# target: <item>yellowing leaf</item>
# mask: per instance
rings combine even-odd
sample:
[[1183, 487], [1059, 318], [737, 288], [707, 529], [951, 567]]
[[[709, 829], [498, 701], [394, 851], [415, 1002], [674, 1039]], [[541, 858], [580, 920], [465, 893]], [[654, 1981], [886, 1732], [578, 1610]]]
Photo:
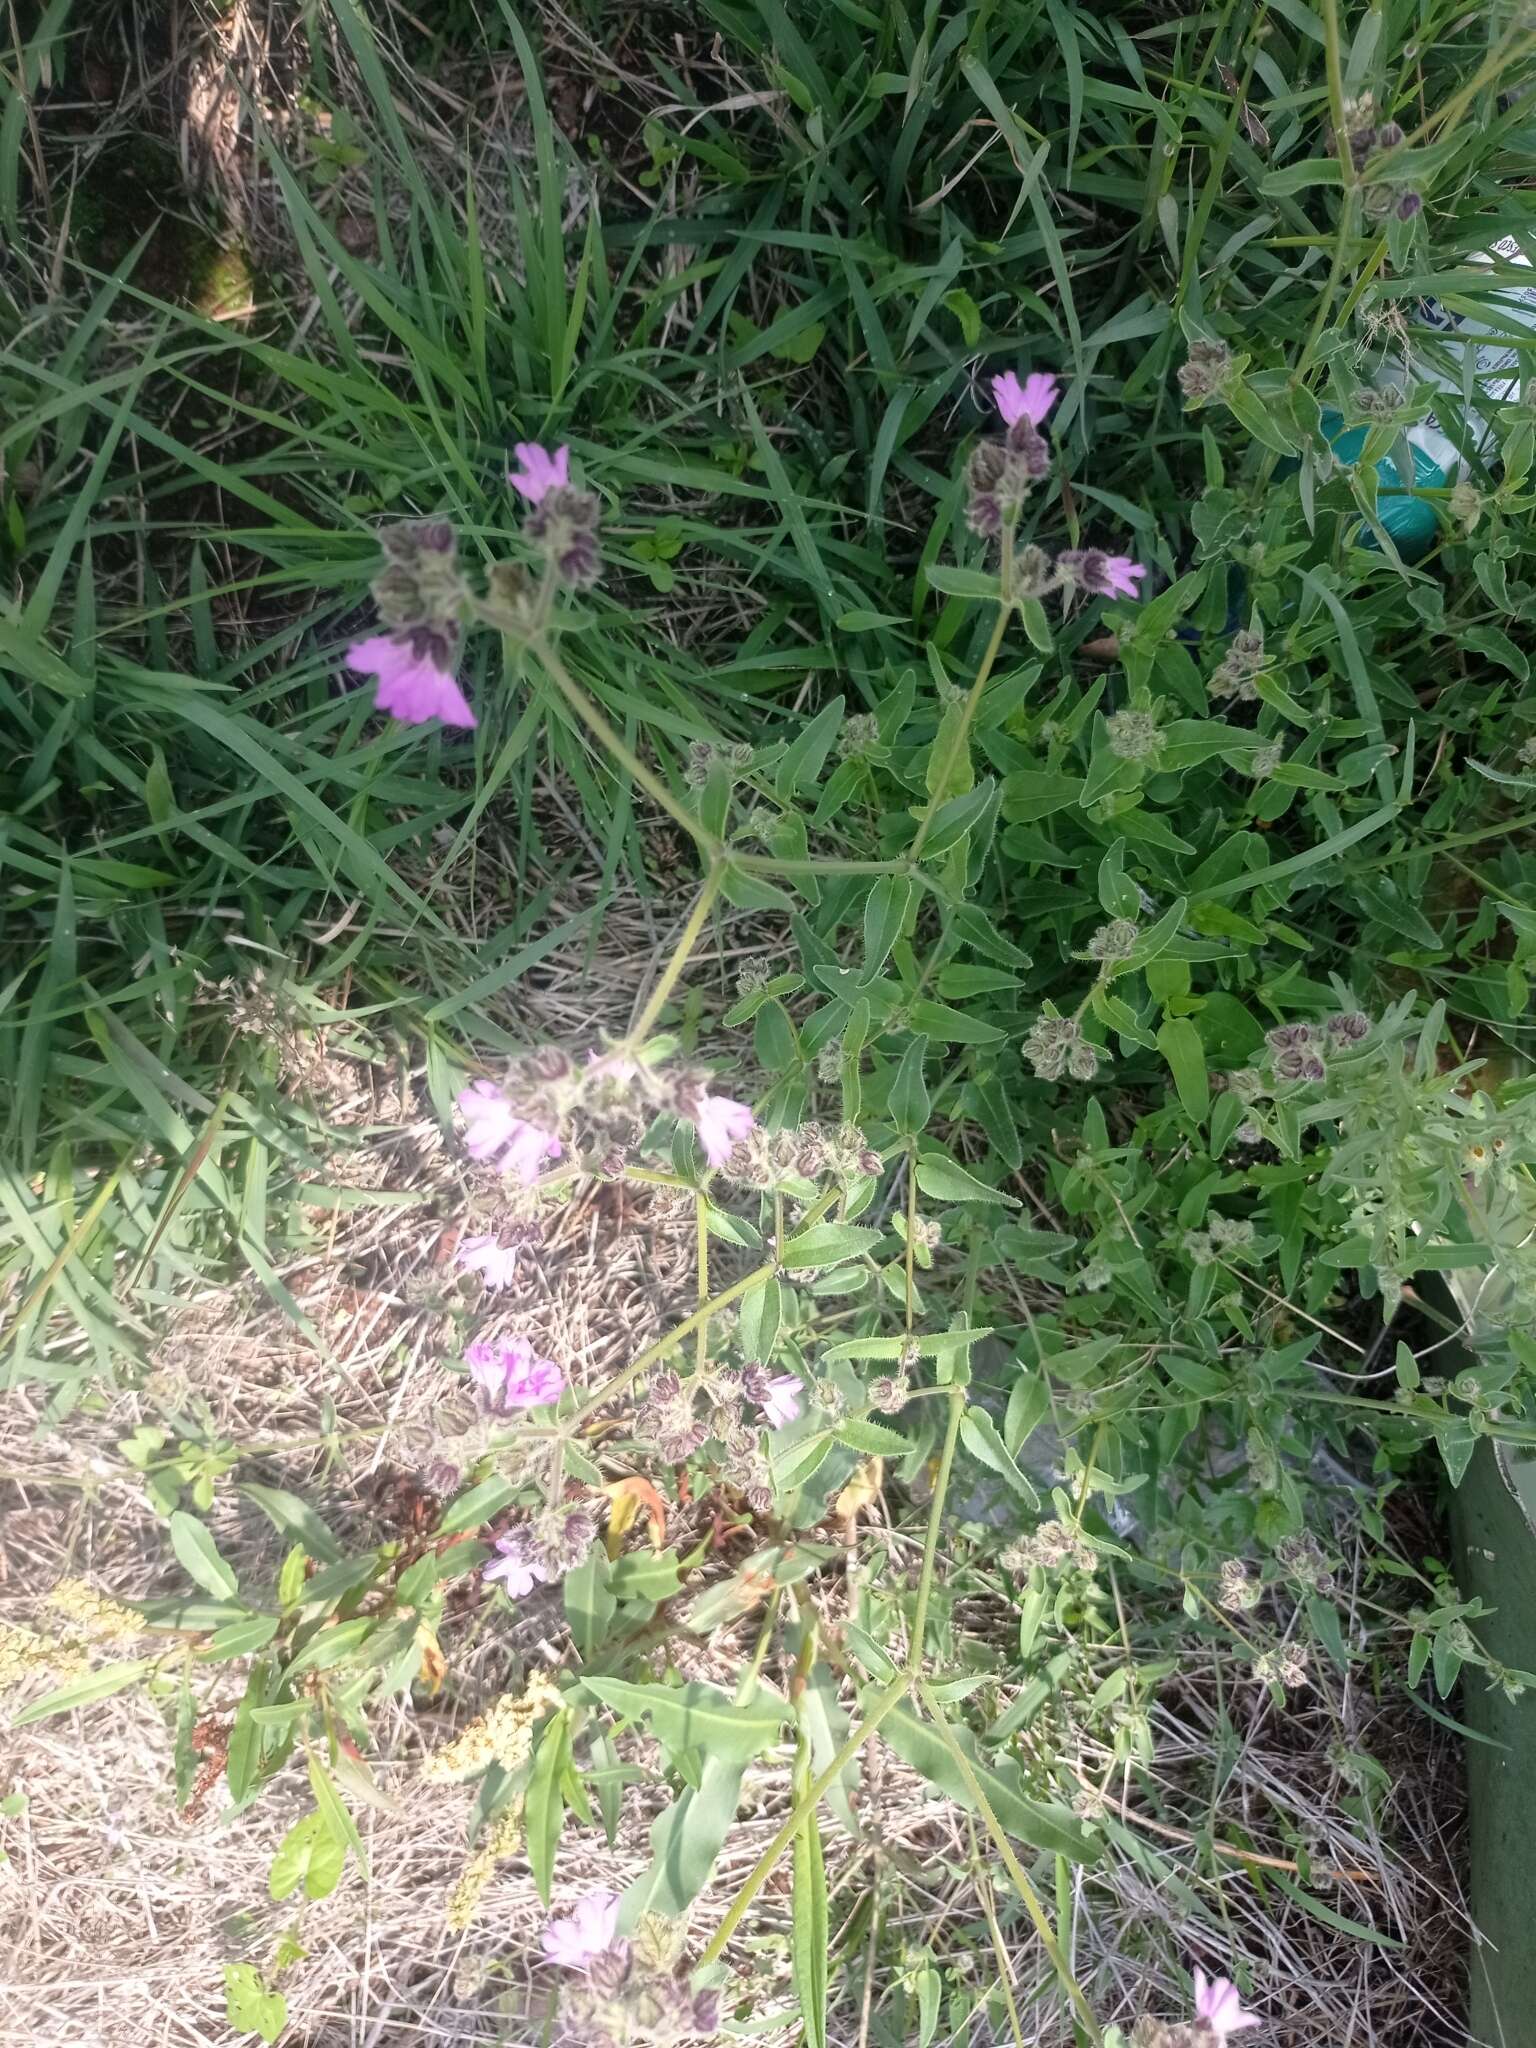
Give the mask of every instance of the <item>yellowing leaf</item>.
[[432, 1628], [424, 1622], [417, 1626], [415, 1640], [420, 1653], [418, 1680], [434, 1698], [440, 1690], [448, 1669], [447, 1661]]
[[606, 1546], [610, 1560], [618, 1556], [624, 1536], [643, 1511], [648, 1518], [651, 1546], [659, 1551], [666, 1542], [666, 1509], [664, 1499], [649, 1481], [639, 1476], [632, 1476], [603, 1487], [610, 1501]]
[[883, 1458], [875, 1456], [863, 1459], [848, 1482], [839, 1493], [834, 1504], [835, 1515], [843, 1523], [845, 1541], [851, 1548], [855, 1540], [856, 1523], [859, 1514], [872, 1505], [880, 1496], [883, 1480]]

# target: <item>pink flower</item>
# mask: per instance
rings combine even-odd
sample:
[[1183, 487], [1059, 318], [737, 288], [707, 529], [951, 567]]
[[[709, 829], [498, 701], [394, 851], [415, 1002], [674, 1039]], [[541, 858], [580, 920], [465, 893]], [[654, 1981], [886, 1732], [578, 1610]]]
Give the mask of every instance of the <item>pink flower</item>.
[[1195, 2002], [1197, 2018], [1206, 2022], [1220, 2043], [1224, 2043], [1230, 2033], [1262, 2024], [1261, 2017], [1242, 2008], [1238, 1987], [1224, 1976], [1208, 1981], [1200, 1967], [1194, 1969]]
[[476, 1342], [466, 1347], [465, 1358], [472, 1379], [493, 1407], [504, 1410], [548, 1405], [558, 1400], [566, 1385], [564, 1373], [554, 1361], [537, 1357], [528, 1338], [516, 1335], [503, 1345]]
[[520, 1532], [514, 1531], [497, 1539], [495, 1546], [498, 1556], [482, 1568], [481, 1577], [486, 1583], [499, 1583], [510, 1598], [525, 1598], [537, 1584], [549, 1582], [555, 1575], [542, 1561], [529, 1555], [527, 1546]]
[[1031, 372], [1021, 384], [1016, 372], [1010, 371], [991, 378], [994, 399], [1004, 424], [1011, 427], [1024, 417], [1038, 428], [1058, 399], [1058, 379], [1051, 373]]
[[801, 1413], [802, 1384], [795, 1375], [782, 1375], [769, 1380], [763, 1391], [760, 1402], [767, 1425], [775, 1429], [782, 1428], [798, 1419]]
[[703, 1093], [699, 1098], [692, 1116], [710, 1166], [717, 1168], [725, 1164], [736, 1144], [747, 1137], [755, 1126], [751, 1108], [729, 1098]]
[[430, 650], [418, 654], [410, 640], [388, 635], [377, 635], [349, 646], [346, 658], [349, 668], [377, 678], [375, 705], [406, 723], [419, 724], [435, 719], [454, 727], [475, 728], [477, 721], [452, 674], [440, 666]]
[[1104, 595], [1134, 597], [1139, 595], [1137, 585], [1147, 573], [1146, 565], [1142, 565], [1123, 555], [1105, 556], [1102, 569]]
[[550, 1920], [543, 1931], [542, 1946], [546, 1960], [568, 1969], [585, 1970], [594, 1958], [611, 1948], [615, 1943], [620, 1902], [619, 1894], [599, 1890], [583, 1898], [567, 1918]]
[[492, 1235], [475, 1235], [461, 1239], [454, 1254], [455, 1264], [468, 1271], [478, 1271], [487, 1290], [498, 1290], [508, 1285], [513, 1279], [520, 1247], [516, 1245], [502, 1247]]
[[514, 450], [520, 467], [509, 471], [506, 480], [532, 504], [538, 504], [551, 489], [566, 485], [569, 479], [569, 447], [562, 444], [552, 455], [538, 444], [517, 443]]
[[562, 1148], [558, 1139], [518, 1115], [495, 1084], [483, 1078], [459, 1094], [456, 1105], [466, 1119], [466, 1149], [474, 1160], [498, 1163], [503, 1172], [514, 1172], [524, 1185], [531, 1185], [538, 1177], [544, 1159], [560, 1157]]

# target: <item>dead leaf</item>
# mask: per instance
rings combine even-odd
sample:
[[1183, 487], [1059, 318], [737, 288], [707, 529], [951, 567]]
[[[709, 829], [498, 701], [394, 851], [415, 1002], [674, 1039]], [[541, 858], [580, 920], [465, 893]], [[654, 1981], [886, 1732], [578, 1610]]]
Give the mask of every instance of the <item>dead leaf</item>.
[[602, 1490], [611, 1501], [605, 1545], [610, 1559], [618, 1557], [624, 1536], [643, 1511], [648, 1518], [650, 1539], [653, 1549], [662, 1550], [666, 1539], [666, 1505], [656, 1488], [647, 1480], [637, 1475], [606, 1485]]

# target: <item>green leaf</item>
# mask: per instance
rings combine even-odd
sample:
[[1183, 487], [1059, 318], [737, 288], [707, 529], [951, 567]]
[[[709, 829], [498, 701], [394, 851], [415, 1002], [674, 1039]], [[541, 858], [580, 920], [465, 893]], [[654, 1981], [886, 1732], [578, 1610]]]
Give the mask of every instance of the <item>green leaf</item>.
[[764, 1690], [743, 1706], [717, 1687], [699, 1681], [676, 1687], [660, 1684], [639, 1684], [615, 1678], [591, 1676], [581, 1680], [581, 1691], [629, 1719], [647, 1721], [655, 1737], [673, 1757], [690, 1750], [744, 1764], [778, 1742], [788, 1709]]
[[514, 1498], [517, 1488], [509, 1481], [497, 1474], [480, 1482], [458, 1497], [450, 1504], [439, 1525], [440, 1533], [456, 1533], [481, 1527]]
[[1197, 1122], [1203, 1121], [1209, 1110], [1210, 1090], [1203, 1043], [1193, 1022], [1185, 1017], [1167, 1017], [1157, 1031], [1157, 1045], [1169, 1065], [1180, 1101], [1187, 1114]]
[[535, 1887], [546, 1909], [550, 1906], [556, 1855], [566, 1812], [561, 1780], [567, 1763], [569, 1743], [568, 1715], [563, 1711], [553, 1716], [540, 1736], [534, 1756], [525, 1797], [525, 1814], [527, 1853]]
[[611, 1563], [600, 1549], [595, 1549], [582, 1565], [566, 1575], [563, 1585], [565, 1610], [576, 1646], [583, 1660], [587, 1660], [605, 1638], [618, 1603], [610, 1584]]
[[938, 1202], [975, 1201], [1019, 1207], [1018, 1199], [981, 1181], [953, 1161], [930, 1153], [918, 1159], [916, 1170], [917, 1185], [922, 1192]]
[[230, 1622], [213, 1633], [205, 1650], [200, 1653], [199, 1661], [217, 1661], [249, 1655], [265, 1647], [277, 1633], [280, 1623], [277, 1616], [254, 1614], [245, 1619]]
[[774, 790], [780, 802], [789, 803], [799, 793], [815, 787], [842, 722], [845, 699], [840, 695], [833, 699], [808, 723], [787, 748], [775, 771]]
[[999, 600], [1001, 593], [999, 578], [994, 573], [950, 565], [932, 564], [925, 569], [926, 580], [933, 588], [947, 595], [979, 600]]
[[977, 1045], [998, 1043], [1008, 1035], [1003, 1029], [947, 1005], [926, 999], [919, 999], [910, 1006], [909, 1020], [913, 1029], [948, 1044]]
[[735, 1823], [745, 1762], [739, 1757], [726, 1755], [706, 1750], [698, 1785], [687, 1787], [653, 1824], [650, 1834], [652, 1854], [649, 1866], [623, 1896], [622, 1924], [630, 1925], [644, 1911], [671, 1917], [683, 1915], [708, 1882], [719, 1853]]
[[239, 1491], [255, 1503], [282, 1534], [301, 1539], [310, 1555], [323, 1563], [336, 1563], [342, 1559], [341, 1548], [327, 1526], [312, 1507], [298, 1497], [281, 1489], [252, 1482], [240, 1482]]
[[340, 1798], [328, 1774], [315, 1755], [311, 1753], [308, 1759], [308, 1776], [320, 1816], [334, 1841], [354, 1852], [364, 1879], [369, 1875], [363, 1843], [350, 1813]]
[[923, 1075], [923, 1066], [928, 1044], [927, 1036], [919, 1035], [912, 1038], [906, 1047], [889, 1092], [887, 1112], [898, 1135], [915, 1136], [925, 1128], [930, 1114], [930, 1098]]
[[202, 1589], [216, 1597], [227, 1598], [235, 1596], [239, 1590], [235, 1574], [220, 1554], [209, 1530], [199, 1519], [183, 1511], [177, 1509], [169, 1516], [169, 1531], [173, 1550], [185, 1570]]
[[890, 873], [877, 878], [865, 901], [863, 922], [864, 940], [864, 974], [873, 976], [879, 973], [901, 933], [913, 894], [913, 885], [907, 877]]
[[153, 1659], [141, 1658], [106, 1665], [43, 1696], [11, 1716], [11, 1726], [18, 1727], [90, 1704], [124, 1690], [153, 1669]]
[[[792, 1975], [805, 2033], [806, 2048], [827, 2048], [827, 1985], [830, 1935], [826, 1878], [817, 1811], [812, 1806], [796, 1832], [793, 1853], [792, 1906]], [[799, 1774], [809, 1784], [809, 1769]]]
[[[1003, 1832], [1036, 1848], [1081, 1864], [1094, 1862], [1099, 1850], [1066, 1806], [1038, 1802], [1023, 1791], [1018, 1766], [1009, 1758], [992, 1767], [980, 1761], [975, 1740], [964, 1727], [952, 1727], [951, 1732], [969, 1764]], [[952, 1754], [936, 1731], [903, 1708], [895, 1708], [883, 1719], [878, 1736], [905, 1762], [962, 1808], [974, 1813], [980, 1810]]]
[[277, 2041], [287, 2022], [287, 2001], [280, 1992], [267, 1990], [253, 1964], [226, 1964], [224, 1968], [227, 2022], [238, 2034], [255, 2033], [269, 2046]]
[[1289, 197], [1301, 191], [1317, 187], [1339, 187], [1342, 181], [1341, 163], [1336, 156], [1301, 160], [1266, 172], [1259, 181], [1260, 192], [1266, 197]]
[[996, 1473], [1034, 1510], [1040, 1506], [1039, 1496], [1035, 1488], [1018, 1467], [1005, 1445], [992, 1418], [984, 1409], [970, 1405], [963, 1414], [960, 1427], [960, 1436], [967, 1449], [983, 1464]]
[[329, 1896], [339, 1881], [345, 1862], [346, 1844], [338, 1842], [318, 1810], [301, 1818], [288, 1832], [273, 1857], [268, 1876], [269, 1897], [280, 1902], [303, 1884], [307, 1898], [316, 1899]]
[[788, 1239], [781, 1251], [780, 1262], [786, 1270], [794, 1271], [833, 1266], [868, 1253], [884, 1234], [878, 1230], [852, 1224], [822, 1223], [813, 1226]]
[[1272, 1881], [1305, 1912], [1325, 1926], [1354, 1940], [1363, 1941], [1382, 1948], [1401, 1949], [1404, 1945], [1402, 1941], [1339, 1913], [1333, 1908], [1314, 1898], [1284, 1873], [1265, 1871], [1266, 1882]]
[[907, 627], [910, 623], [904, 615], [885, 613], [867, 609], [855, 609], [840, 615], [834, 622], [838, 630], [851, 633], [859, 633], [894, 626]]

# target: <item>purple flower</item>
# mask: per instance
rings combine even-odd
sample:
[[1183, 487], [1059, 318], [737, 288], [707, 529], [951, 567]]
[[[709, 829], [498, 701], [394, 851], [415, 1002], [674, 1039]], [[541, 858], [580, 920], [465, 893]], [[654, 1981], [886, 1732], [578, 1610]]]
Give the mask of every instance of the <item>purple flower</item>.
[[1016, 372], [1010, 371], [992, 378], [993, 396], [1002, 420], [1010, 428], [1025, 418], [1036, 428], [1043, 422], [1058, 399], [1058, 379], [1051, 373], [1031, 372], [1021, 384]]
[[1136, 597], [1138, 593], [1137, 585], [1147, 573], [1146, 565], [1142, 565], [1123, 555], [1105, 556], [1102, 564], [1103, 593], [1110, 596]]
[[465, 1360], [475, 1385], [483, 1392], [492, 1407], [504, 1410], [548, 1405], [558, 1400], [566, 1385], [564, 1373], [555, 1361], [537, 1357], [529, 1339], [517, 1335], [501, 1345], [478, 1341], [466, 1347]]
[[495, 1546], [498, 1556], [482, 1567], [481, 1576], [486, 1583], [499, 1583], [510, 1598], [525, 1598], [537, 1584], [549, 1582], [556, 1575], [544, 1561], [530, 1554], [523, 1532], [513, 1531], [497, 1539]]
[[550, 490], [567, 484], [569, 479], [569, 447], [562, 444], [552, 455], [538, 444], [517, 443], [514, 450], [520, 467], [508, 471], [507, 481], [532, 504], [538, 505]]
[[716, 1168], [725, 1164], [736, 1144], [747, 1137], [755, 1126], [751, 1109], [735, 1100], [707, 1093], [700, 1095], [691, 1114], [710, 1166]]
[[1062, 550], [1056, 557], [1056, 571], [1065, 581], [1094, 595], [1136, 597], [1138, 581], [1147, 573], [1146, 567], [1123, 555], [1109, 555], [1098, 549]]
[[456, 1105], [466, 1119], [466, 1149], [475, 1160], [497, 1163], [503, 1172], [514, 1172], [524, 1185], [531, 1185], [538, 1177], [544, 1159], [560, 1157], [562, 1148], [558, 1139], [518, 1115], [496, 1084], [481, 1078], [458, 1096]]
[[479, 1271], [485, 1288], [498, 1291], [513, 1280], [520, 1245], [501, 1246], [493, 1235], [475, 1235], [461, 1239], [454, 1254], [455, 1263], [466, 1271]]
[[564, 1968], [584, 1971], [597, 1956], [607, 1951], [615, 1942], [620, 1902], [619, 1894], [599, 1890], [582, 1899], [567, 1918], [550, 1920], [543, 1931], [542, 1946], [546, 1960]]
[[770, 1427], [776, 1429], [784, 1427], [798, 1419], [801, 1413], [803, 1387], [797, 1376], [783, 1375], [768, 1380], [759, 1397], [765, 1420]]
[[472, 729], [478, 723], [456, 681], [437, 659], [437, 643], [418, 638], [377, 635], [351, 645], [346, 653], [347, 666], [360, 673], [376, 676], [376, 707], [407, 723], [418, 724], [436, 719], [449, 726]]
[[1243, 2010], [1237, 1985], [1222, 1976], [1208, 1981], [1200, 1967], [1196, 1965], [1194, 1975], [1196, 2016], [1210, 2027], [1218, 2043], [1224, 2043], [1230, 2033], [1262, 2024], [1260, 2016]]

